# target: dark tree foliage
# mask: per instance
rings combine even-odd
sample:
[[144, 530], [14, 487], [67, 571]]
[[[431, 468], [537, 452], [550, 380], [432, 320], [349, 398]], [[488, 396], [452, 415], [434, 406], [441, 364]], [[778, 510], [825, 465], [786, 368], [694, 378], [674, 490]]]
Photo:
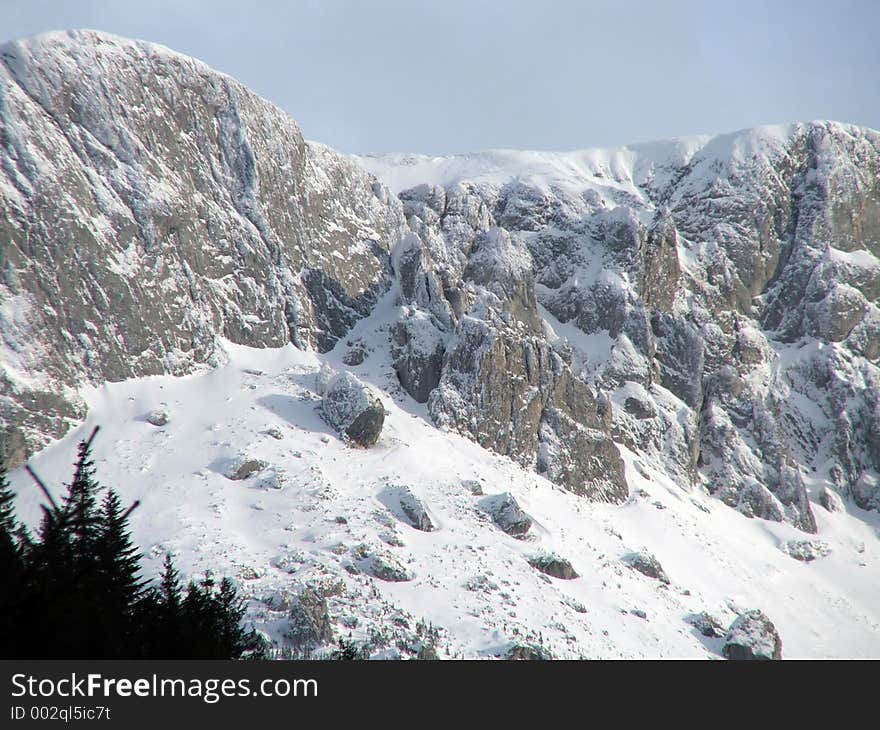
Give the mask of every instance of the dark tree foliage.
[[263, 655], [265, 651], [260, 635], [243, 627], [244, 605], [230, 579], [224, 578], [218, 586], [209, 572], [198, 584], [191, 582], [184, 596], [178, 572], [167, 555], [160, 584], [151, 587], [142, 577], [141, 556], [130, 535], [127, 512], [117, 493], [98, 484], [89, 440], [80, 443], [74, 474], [59, 505], [44, 505], [42, 520], [34, 538], [16, 520], [12, 493], [0, 458], [0, 658], [66, 659], [70, 658], [149, 659], [228, 659]]

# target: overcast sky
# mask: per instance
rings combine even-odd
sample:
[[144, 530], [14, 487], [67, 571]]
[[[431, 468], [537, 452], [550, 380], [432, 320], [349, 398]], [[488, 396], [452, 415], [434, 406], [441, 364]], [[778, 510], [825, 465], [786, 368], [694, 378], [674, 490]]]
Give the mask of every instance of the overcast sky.
[[827, 118], [880, 128], [880, 3], [876, 0], [540, 0], [345, 1], [341, 0], [155, 0], [148, 2], [94, 0], [0, 0], [0, 36], [5, 40], [49, 30], [91, 28], [160, 43], [201, 59], [238, 79], [291, 114], [307, 136], [348, 152], [414, 151], [438, 154], [493, 148], [568, 149], [623, 144], [689, 134], [724, 132], [762, 124]]

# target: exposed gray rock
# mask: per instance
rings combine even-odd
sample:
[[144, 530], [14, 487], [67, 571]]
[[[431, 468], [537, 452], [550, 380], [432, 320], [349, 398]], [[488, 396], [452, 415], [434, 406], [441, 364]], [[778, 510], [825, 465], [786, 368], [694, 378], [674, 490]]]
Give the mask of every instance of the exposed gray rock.
[[804, 562], [810, 562], [819, 558], [827, 556], [831, 551], [830, 547], [826, 542], [815, 539], [800, 539], [796, 540], [789, 540], [783, 543], [780, 547], [783, 552], [796, 559]]
[[470, 435], [483, 446], [538, 470], [573, 492], [594, 498], [617, 502], [625, 498], [627, 491], [622, 461], [617, 450], [600, 421], [596, 402], [588, 387], [574, 376], [559, 355], [538, 337], [526, 334], [489, 315], [489, 321], [465, 317], [459, 324], [454, 342], [447, 351], [440, 386], [430, 394], [428, 409], [436, 423]]
[[543, 573], [559, 579], [570, 580], [580, 577], [571, 565], [570, 561], [555, 554], [541, 554], [529, 558], [528, 561], [530, 565]]
[[184, 374], [201, 364], [216, 364], [225, 358], [219, 337], [259, 348], [292, 342], [328, 350], [389, 286], [388, 253], [406, 230], [402, 206], [353, 162], [319, 145], [306, 144], [292, 119], [233, 80], [192, 59], [152, 45], [84, 30], [39, 37], [3, 45], [0, 63], [0, 189], [0, 273], [0, 345], [3, 362], [18, 362], [25, 381], [7, 371], [0, 376], [0, 407], [4, 421], [22, 434], [29, 454], [82, 419], [85, 411], [74, 390], [81, 384], [163, 373]]
[[[808, 533], [817, 529], [801, 475], [830, 461], [834, 491], [863, 509], [880, 509], [880, 134], [830, 121], [747, 131], [697, 144], [673, 142], [632, 149], [609, 166], [563, 156], [532, 155], [524, 168], [516, 155], [479, 155], [469, 175], [445, 186], [422, 184], [396, 197], [353, 161], [304, 139], [290, 118], [231, 79], [166, 49], [92, 32], [73, 32], [7, 44], [0, 57], [0, 363], [0, 418], [6, 438], [6, 458], [12, 467], [86, 417], [81, 385], [163, 373], [180, 374], [225, 360], [222, 339], [257, 347], [294, 345], [330, 351], [392, 286], [399, 294], [400, 318], [388, 328], [392, 361], [402, 387], [427, 408], [432, 419], [588, 498], [621, 502], [628, 493], [615, 439], [636, 450], [684, 488], [699, 484], [746, 515], [789, 522]], [[377, 404], [341, 430], [354, 443], [373, 443], [385, 415]], [[600, 348], [552, 340], [542, 322], [545, 314], [595, 339]], [[343, 358], [358, 365], [367, 351], [353, 345]]]
[[782, 643], [776, 628], [767, 616], [759, 610], [753, 609], [740, 614], [733, 623], [725, 636], [722, 651], [725, 658], [733, 660], [777, 660], [782, 658]]
[[354, 573], [363, 572], [374, 577], [387, 582], [406, 582], [413, 579], [413, 574], [407, 569], [393, 556], [384, 551], [371, 548], [366, 545], [360, 545], [353, 551]]
[[319, 389], [322, 393], [321, 412], [328, 424], [359, 446], [367, 447], [375, 444], [381, 433], [385, 415], [385, 411], [381, 401], [370, 389], [350, 372], [344, 371], [330, 377]]
[[838, 494], [828, 487], [823, 487], [820, 492], [819, 499], [821, 505], [829, 512], [841, 512], [845, 511], [845, 506], [843, 501]]
[[699, 631], [704, 637], [711, 638], [720, 638], [725, 636], [726, 632], [720, 621], [710, 614], [706, 612], [702, 612], [697, 614], [691, 614], [686, 620]]
[[480, 501], [480, 507], [489, 514], [496, 525], [504, 532], [514, 537], [520, 538], [526, 535], [532, 525], [532, 520], [521, 508], [513, 496], [509, 492], [486, 497]]
[[463, 480], [461, 484], [464, 488], [468, 490], [473, 496], [483, 496], [484, 492], [482, 486], [480, 482], [476, 480]]
[[665, 584], [669, 584], [670, 580], [657, 559], [649, 553], [642, 552], [632, 553], [624, 557], [624, 563], [629, 567], [641, 573], [646, 576], [657, 580]]
[[379, 494], [380, 501], [397, 517], [416, 529], [427, 532], [433, 531], [438, 528], [432, 519], [424, 502], [413, 494], [408, 487], [402, 486], [400, 487], [388, 487]]
[[300, 594], [290, 611], [289, 624], [285, 635], [298, 648], [305, 649], [327, 644], [333, 641], [332, 623], [325, 598], [318, 592], [310, 587], [306, 587]]
[[395, 559], [390, 556], [382, 554], [373, 554], [370, 559], [367, 572], [379, 579], [388, 582], [405, 582], [413, 579], [412, 573], [402, 566]]
[[418, 403], [425, 403], [440, 381], [445, 347], [444, 339], [441, 332], [429, 318], [414, 312], [393, 326], [391, 336], [391, 353], [395, 371], [402, 386]]
[[144, 417], [147, 422], [155, 426], [160, 427], [166, 425], [170, 419], [168, 412], [163, 409], [155, 409], [148, 412]]
[[231, 480], [243, 480], [265, 469], [267, 465], [265, 461], [244, 455], [240, 455], [230, 460], [225, 467], [223, 471], [224, 476]]
[[507, 651], [503, 658], [507, 660], [549, 661], [553, 659], [552, 654], [544, 647], [533, 644], [526, 644], [516, 643]]
[[[587, 169], [582, 159], [546, 154], [527, 158], [489, 154], [473, 161], [470, 180], [443, 188], [423, 186], [401, 194], [411, 224], [450, 277], [444, 291], [464, 279], [460, 324], [473, 316], [506, 341], [503, 348], [468, 324], [468, 330], [451, 332], [440, 384], [428, 400], [432, 418], [514, 458], [552, 475], [541, 448], [552, 454], [559, 435], [533, 438], [536, 404], [495, 386], [490, 373], [510, 364], [517, 381], [536, 387], [516, 366], [524, 348], [516, 341], [536, 332], [528, 303], [530, 287], [549, 314], [587, 334], [608, 337], [612, 346], [607, 357], [570, 349], [566, 361], [578, 379], [611, 394], [628, 382], [642, 385], [650, 400], [601, 410], [598, 428], [661, 463], [679, 484], [701, 483], [731, 506], [753, 516], [790, 522], [808, 533], [817, 530], [799, 471], [812, 468], [821, 444], [832, 443], [834, 489], [866, 509], [880, 508], [880, 430], [878, 359], [880, 355], [880, 134], [830, 121], [724, 135], [687, 152], [677, 141], [621, 165], [627, 170]], [[446, 207], [453, 196], [477, 212], [474, 198], [483, 200], [489, 216], [456, 216], [454, 225], [446, 225]], [[523, 245], [532, 262], [518, 267], [509, 264]], [[555, 183], [568, 164], [575, 168], [562, 186]], [[815, 342], [820, 346], [785, 349], [793, 342]], [[538, 372], [550, 372], [538, 356]], [[658, 384], [681, 402], [668, 400]], [[556, 469], [556, 481], [571, 476]], [[558, 461], [568, 456], [565, 444]]]

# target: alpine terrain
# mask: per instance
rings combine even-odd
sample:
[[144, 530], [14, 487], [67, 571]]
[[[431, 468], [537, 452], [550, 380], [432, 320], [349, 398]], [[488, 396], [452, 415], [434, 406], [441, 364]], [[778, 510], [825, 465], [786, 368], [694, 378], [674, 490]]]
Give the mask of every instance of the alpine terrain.
[[162, 47], [86, 30], [37, 36], [0, 47], [0, 424], [20, 514], [34, 525], [42, 495], [21, 467], [27, 461], [50, 484], [66, 479], [79, 442], [99, 423], [103, 428], [94, 445], [99, 479], [141, 505], [130, 520], [154, 576], [170, 552], [186, 576], [210, 567], [234, 576], [251, 620], [282, 656], [317, 656], [348, 635], [373, 658], [880, 657], [880, 132], [824, 120], [720, 135], [566, 153], [495, 151], [448, 157], [401, 154], [352, 157], [304, 140], [294, 121], [234, 80]]

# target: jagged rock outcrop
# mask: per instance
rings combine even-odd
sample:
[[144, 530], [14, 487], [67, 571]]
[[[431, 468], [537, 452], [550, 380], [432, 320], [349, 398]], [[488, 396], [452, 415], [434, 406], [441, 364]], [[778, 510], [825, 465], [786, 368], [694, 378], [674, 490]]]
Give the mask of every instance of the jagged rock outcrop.
[[[802, 474], [815, 472], [844, 497], [867, 509], [880, 509], [880, 307], [880, 133], [828, 121], [610, 150], [561, 153], [493, 152], [458, 158], [359, 158], [381, 179], [400, 166], [408, 168], [402, 179], [424, 181], [420, 187], [399, 191], [411, 225], [447, 269], [467, 286], [468, 260], [477, 238], [496, 225], [528, 250], [532, 262], [517, 275], [525, 287], [532, 278], [540, 316], [553, 330], [552, 336], [534, 335], [562, 354], [573, 376], [601, 396], [602, 423], [616, 440], [649, 457], [685, 488], [699, 485], [749, 516], [789, 521], [808, 533], [817, 530]], [[515, 408], [506, 433], [496, 434], [501, 412], [486, 420], [455, 401], [464, 379], [445, 367], [439, 386], [429, 398], [440, 421], [470, 432], [491, 448], [528, 453], [534, 444], [522, 441], [518, 422], [535, 420], [529, 408]], [[446, 359], [462, 362], [462, 352], [480, 352], [462, 371], [484, 373], [501, 364], [518, 363], [526, 338], [485, 319], [485, 307], [463, 328], [468, 345], [448, 341]], [[516, 308], [525, 291], [498, 286], [503, 274], [489, 288], [498, 318], [508, 324], [518, 310], [527, 333], [529, 318]], [[468, 212], [451, 226], [443, 219], [447, 197], [466, 202]], [[464, 297], [463, 314], [486, 299]], [[486, 377], [466, 381], [478, 391], [486, 387]], [[493, 404], [520, 399], [492, 394]]]

